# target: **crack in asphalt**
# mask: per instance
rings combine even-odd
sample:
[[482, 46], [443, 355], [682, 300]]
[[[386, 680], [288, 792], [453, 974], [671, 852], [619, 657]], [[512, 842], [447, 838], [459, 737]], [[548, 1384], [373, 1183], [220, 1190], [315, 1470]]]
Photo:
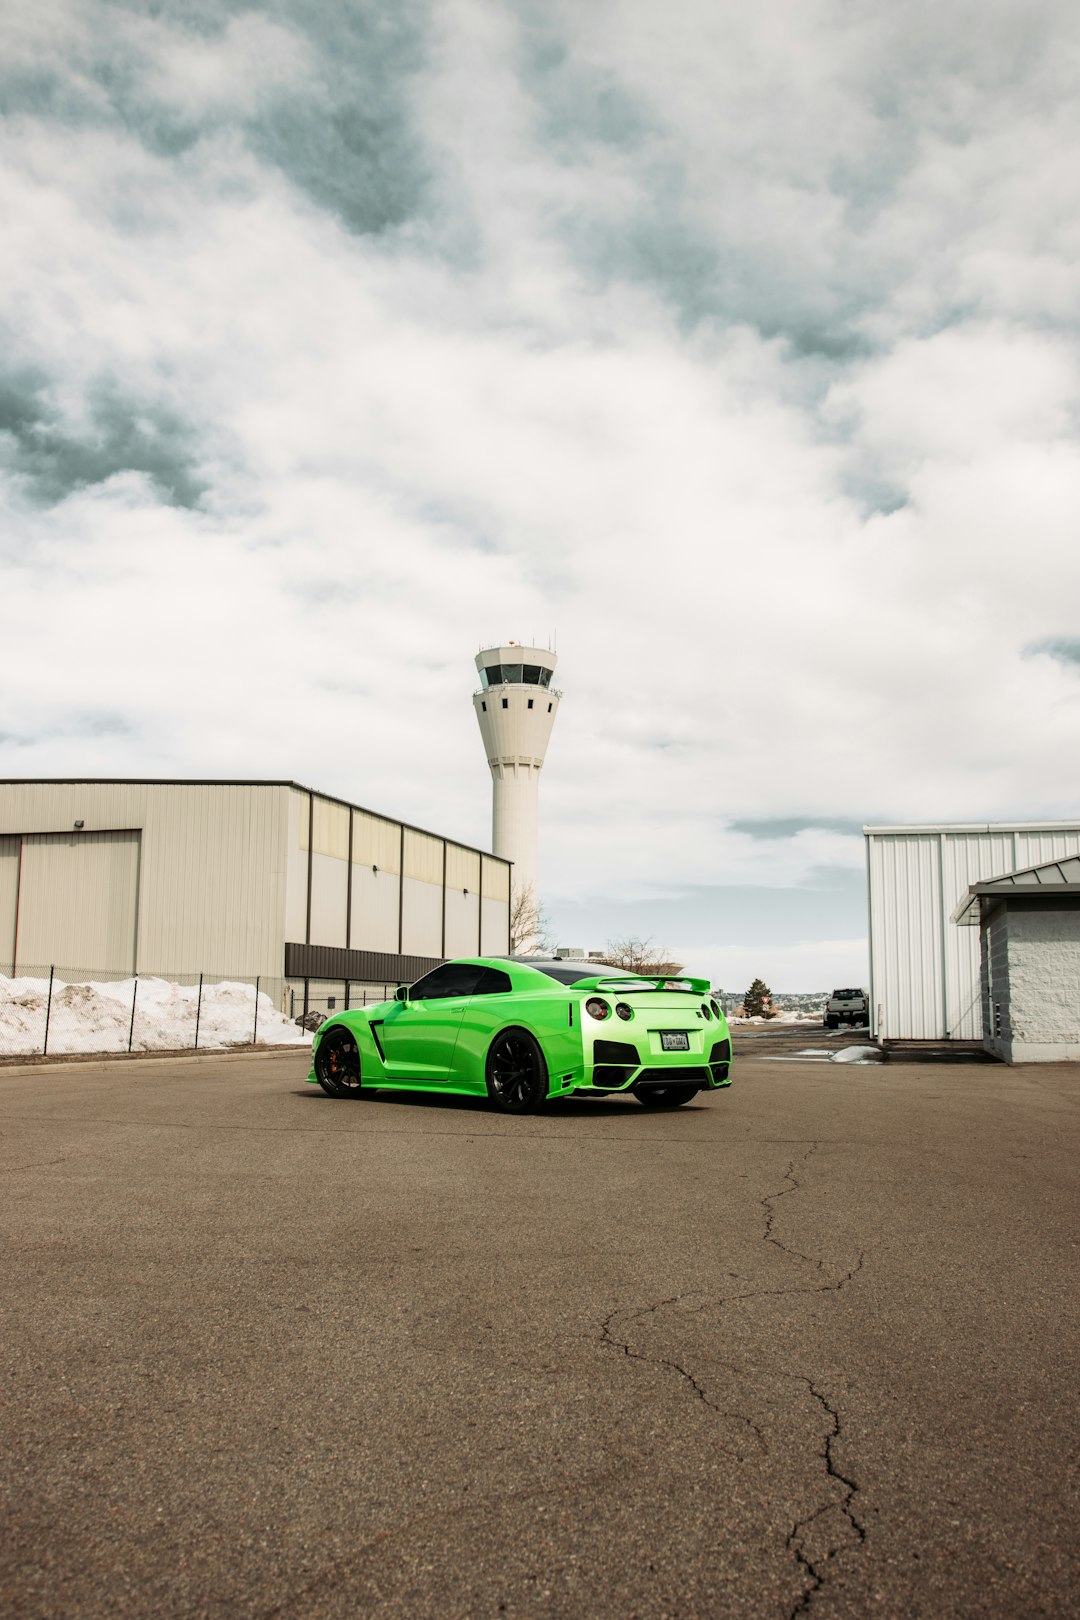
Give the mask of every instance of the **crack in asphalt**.
[[[785, 1544], [809, 1579], [806, 1589], [789, 1614], [788, 1620], [792, 1620], [808, 1611], [816, 1594], [824, 1586], [830, 1561], [850, 1543], [847, 1533], [841, 1545], [830, 1545], [824, 1555], [811, 1556], [805, 1544], [808, 1529], [826, 1514], [838, 1507], [857, 1546], [866, 1542], [866, 1530], [851, 1506], [859, 1490], [858, 1484], [840, 1471], [835, 1460], [834, 1443], [841, 1435], [840, 1414], [806, 1374], [787, 1374], [789, 1378], [804, 1384], [831, 1422], [820, 1455], [824, 1462], [827, 1479], [837, 1482], [842, 1488], [841, 1500], [824, 1502], [804, 1519], [795, 1522]], [[774, 1233], [778, 1199], [803, 1189], [795, 1167], [805, 1165], [819, 1147], [815, 1140], [799, 1160], [792, 1158], [783, 1174], [784, 1186], [761, 1200], [766, 1216], [763, 1239], [781, 1252], [824, 1271], [826, 1265], [822, 1259], [805, 1255], [782, 1242]], [[836, 1281], [809, 1290], [779, 1290], [775, 1292], [839, 1292], [861, 1271], [866, 1251], [860, 1251], [855, 1265]]]
[[[776, 1215], [775, 1206], [779, 1199], [802, 1189], [802, 1185], [795, 1175], [796, 1160], [792, 1158], [783, 1174], [783, 1179], [789, 1184], [759, 1200], [766, 1213], [765, 1229], [763, 1235], [764, 1240], [786, 1254], [812, 1265], [819, 1270], [825, 1270], [825, 1265], [821, 1259], [805, 1255], [780, 1241], [774, 1234]], [[813, 1141], [800, 1161], [804, 1165], [818, 1149], [818, 1141]]]
[[799, 1600], [789, 1612], [788, 1620], [794, 1620], [809, 1609], [817, 1592], [824, 1586], [830, 1561], [845, 1548], [845, 1544], [829, 1546], [823, 1556], [812, 1557], [803, 1544], [805, 1535], [811, 1525], [837, 1507], [855, 1538], [855, 1545], [866, 1543], [867, 1535], [865, 1527], [855, 1514], [853, 1502], [860, 1489], [859, 1485], [837, 1467], [834, 1452], [834, 1443], [842, 1434], [839, 1412], [806, 1375], [790, 1375], [806, 1385], [813, 1399], [818, 1402], [830, 1422], [820, 1455], [825, 1464], [826, 1476], [842, 1487], [841, 1501], [824, 1503], [805, 1518], [795, 1522], [787, 1539], [787, 1547], [809, 1578], [809, 1584]]
[[[617, 1308], [602, 1321], [600, 1329], [600, 1342], [607, 1347], [619, 1351], [628, 1358], [671, 1370], [688, 1383], [698, 1399], [716, 1415], [742, 1423], [752, 1431], [762, 1452], [767, 1453], [767, 1445], [761, 1428], [748, 1416], [719, 1407], [709, 1396], [691, 1372], [680, 1364], [668, 1358], [647, 1355], [631, 1348], [629, 1341], [615, 1338], [610, 1328], [615, 1318], [626, 1313]], [[632, 1313], [631, 1320], [635, 1321], [692, 1296], [688, 1294], [672, 1296], [640, 1308]], [[740, 1463], [745, 1460], [745, 1454], [738, 1450], [730, 1453]]]
[[[860, 1486], [838, 1468], [833, 1446], [841, 1435], [840, 1412], [807, 1374], [781, 1372], [780, 1377], [803, 1384], [830, 1422], [819, 1455], [824, 1464], [826, 1480], [842, 1487], [839, 1501], [830, 1499], [794, 1523], [784, 1545], [807, 1577], [806, 1588], [786, 1618], [792, 1620], [806, 1613], [826, 1581], [831, 1560], [850, 1546], [866, 1543], [867, 1531], [852, 1507]], [[688, 1368], [669, 1358], [649, 1355], [631, 1348], [629, 1340], [617, 1339], [611, 1325], [627, 1311], [616, 1307], [600, 1324], [600, 1342], [631, 1359], [667, 1368], [684, 1380], [702, 1403], [719, 1416], [736, 1420], [751, 1429], [763, 1455], [769, 1452], [763, 1429], [745, 1414], [719, 1408]], [[766, 1214], [762, 1240], [784, 1254], [824, 1272], [827, 1264], [820, 1258], [806, 1255], [782, 1242], [775, 1234], [778, 1200], [804, 1188], [795, 1170], [805, 1164], [820, 1147], [814, 1140], [800, 1159], [792, 1159], [783, 1173], [784, 1186], [759, 1201]], [[754, 1289], [738, 1294], [707, 1296], [689, 1309], [697, 1313], [750, 1299], [842, 1291], [862, 1270], [866, 1252], [860, 1249], [856, 1262], [837, 1279], [808, 1286], [773, 1289]], [[805, 1543], [811, 1526], [838, 1509], [845, 1524], [843, 1541], [829, 1546], [824, 1554], [812, 1554]], [[703, 1291], [695, 1290], [641, 1306], [629, 1314], [632, 1322], [692, 1299]], [[746, 1459], [743, 1452], [732, 1453], [740, 1463]], [[732, 1366], [728, 1369], [745, 1375], [745, 1369]]]

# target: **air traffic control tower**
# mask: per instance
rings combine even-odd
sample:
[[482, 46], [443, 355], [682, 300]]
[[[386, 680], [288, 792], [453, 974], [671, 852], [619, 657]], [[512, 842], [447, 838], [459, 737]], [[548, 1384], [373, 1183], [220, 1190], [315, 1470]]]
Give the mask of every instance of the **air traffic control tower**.
[[558, 656], [550, 650], [510, 643], [482, 650], [475, 658], [482, 688], [474, 694], [474, 704], [493, 781], [492, 853], [513, 861], [512, 884], [515, 899], [530, 890], [534, 904], [537, 900], [538, 795], [539, 779], [560, 696], [550, 685]]

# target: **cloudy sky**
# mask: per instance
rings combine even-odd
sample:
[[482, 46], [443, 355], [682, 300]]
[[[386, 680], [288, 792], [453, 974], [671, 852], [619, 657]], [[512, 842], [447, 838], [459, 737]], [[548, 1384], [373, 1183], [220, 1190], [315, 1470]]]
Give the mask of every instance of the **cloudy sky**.
[[542, 887], [559, 940], [593, 947], [620, 933], [651, 935], [726, 986], [761, 972], [777, 989], [815, 988], [865, 977], [862, 822], [1075, 816], [1080, 809], [1080, 138], [1080, 10], [1064, 1], [670, 0], [283, 0], [267, 5], [11, 0], [4, 17], [0, 425], [0, 775], [287, 776], [479, 844], [489, 839], [489, 784], [470, 700], [480, 644], [557, 637], [563, 703], [543, 782]]

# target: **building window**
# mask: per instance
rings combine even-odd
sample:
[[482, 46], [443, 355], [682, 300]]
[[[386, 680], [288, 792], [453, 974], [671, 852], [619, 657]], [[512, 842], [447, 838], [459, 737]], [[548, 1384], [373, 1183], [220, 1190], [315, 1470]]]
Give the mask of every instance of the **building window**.
[[486, 712], [487, 708], [486, 701], [482, 700], [481, 706], [483, 711]]
[[513, 664], [497, 664], [480, 668], [481, 685], [486, 689], [503, 684], [525, 684], [539, 686], [545, 688], [549, 686], [552, 671], [544, 666]]
[[501, 701], [503, 709], [508, 709], [508, 699], [504, 697]]
[[548, 707], [548, 713], [552, 712], [552, 710], [553, 706], [551, 702], [549, 702]]
[[534, 701], [531, 697], [527, 701], [527, 705], [528, 709], [533, 709], [534, 705]]

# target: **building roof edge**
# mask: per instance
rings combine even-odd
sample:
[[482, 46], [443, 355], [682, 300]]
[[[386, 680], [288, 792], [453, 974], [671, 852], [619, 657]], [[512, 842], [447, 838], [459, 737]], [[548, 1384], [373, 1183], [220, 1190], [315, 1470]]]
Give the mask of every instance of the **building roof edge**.
[[513, 862], [486, 849], [468, 844], [462, 840], [408, 822], [399, 817], [378, 811], [289, 779], [235, 778], [111, 778], [81, 776], [72, 778], [0, 778], [0, 786], [95, 786], [100, 785], [123, 786], [225, 787], [289, 788], [374, 817], [487, 857], [510, 867]]

